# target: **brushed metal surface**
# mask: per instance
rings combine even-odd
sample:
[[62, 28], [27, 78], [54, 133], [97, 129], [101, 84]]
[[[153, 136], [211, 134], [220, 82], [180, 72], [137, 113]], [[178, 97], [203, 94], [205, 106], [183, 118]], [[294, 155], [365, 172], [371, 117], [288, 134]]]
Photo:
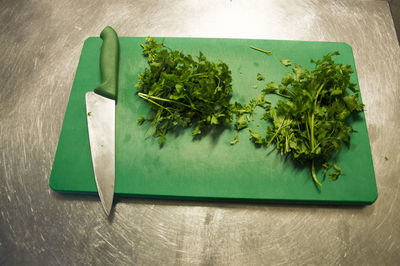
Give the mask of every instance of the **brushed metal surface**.
[[109, 215], [112, 207], [114, 195], [115, 171], [115, 100], [106, 98], [91, 91], [86, 93], [85, 98], [86, 102], [87, 120], [88, 129], [92, 162], [95, 179], [98, 192], [103, 208], [107, 216]]
[[[400, 261], [400, 156], [398, 151], [400, 142], [399, 125], [400, 51], [387, 1], [357, 0], [313, 0], [295, 1], [283, 0], [253, 1], [237, 0], [169, 1], [141, 0], [93, 1], [1, 0], [0, 5], [0, 35], [2, 51], [0, 55], [0, 213], [0, 265], [158, 265], [165, 264], [188, 265], [255, 265], [262, 264], [281, 265], [292, 264], [335, 265], [394, 265]], [[363, 208], [345, 207], [327, 207], [210, 202], [196, 202], [119, 198], [110, 219], [104, 219], [97, 196], [61, 195], [51, 191], [48, 182], [65, 111], [84, 40], [90, 36], [97, 36], [106, 25], [113, 26], [120, 36], [149, 36], [224, 37], [280, 39], [348, 42], [353, 48], [365, 109], [379, 194], [378, 200], [372, 205]]]

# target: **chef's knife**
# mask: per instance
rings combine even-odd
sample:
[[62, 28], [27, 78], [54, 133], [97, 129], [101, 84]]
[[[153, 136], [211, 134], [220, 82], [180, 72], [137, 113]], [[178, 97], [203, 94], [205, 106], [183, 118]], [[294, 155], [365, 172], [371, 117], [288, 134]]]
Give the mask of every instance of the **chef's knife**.
[[103, 40], [100, 56], [100, 64], [101, 84], [92, 91], [86, 93], [86, 105], [90, 147], [95, 180], [102, 205], [106, 214], [109, 215], [112, 207], [114, 193], [115, 171], [115, 106], [117, 98], [119, 58], [119, 42], [117, 34], [111, 27], [107, 26], [101, 33], [100, 36]]

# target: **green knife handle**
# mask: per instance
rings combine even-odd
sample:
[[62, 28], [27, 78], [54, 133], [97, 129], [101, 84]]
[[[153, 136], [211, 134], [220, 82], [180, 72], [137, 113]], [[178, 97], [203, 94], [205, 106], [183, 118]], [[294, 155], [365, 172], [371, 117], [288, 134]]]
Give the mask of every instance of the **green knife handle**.
[[94, 92], [110, 99], [116, 100], [117, 98], [118, 79], [119, 59], [119, 42], [117, 34], [114, 29], [108, 26], [103, 29], [100, 36], [103, 40], [102, 47], [101, 45], [100, 63], [101, 83], [98, 87], [94, 89]]

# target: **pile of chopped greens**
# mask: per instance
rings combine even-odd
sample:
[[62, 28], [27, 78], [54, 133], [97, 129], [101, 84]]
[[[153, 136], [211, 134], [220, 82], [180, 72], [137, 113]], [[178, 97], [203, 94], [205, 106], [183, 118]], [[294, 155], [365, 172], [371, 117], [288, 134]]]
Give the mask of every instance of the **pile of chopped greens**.
[[210, 126], [217, 125], [224, 125], [229, 124], [232, 120], [233, 110], [234, 106], [229, 103], [232, 93], [231, 76], [231, 72], [226, 64], [222, 62], [215, 63], [208, 61], [204, 55], [200, 52], [199, 56], [195, 59], [190, 55], [186, 55], [179, 51], [170, 49], [162, 43], [157, 42], [154, 38], [148, 37], [145, 44], [142, 44], [143, 54], [147, 57], [150, 68], [146, 68], [144, 72], [139, 75], [139, 81], [136, 86], [139, 92], [138, 96], [149, 102], [153, 112], [150, 118], [146, 119], [143, 116], [137, 123], [141, 124], [146, 120], [150, 120], [153, 128], [152, 135], [159, 138], [159, 143], [162, 144], [168, 131], [173, 128], [179, 126], [184, 128], [194, 126], [193, 135], [198, 135], [207, 130]]
[[[324, 56], [322, 60], [311, 61], [315, 66], [314, 70], [308, 71], [295, 63], [292, 72], [284, 76], [279, 85], [274, 82], [268, 83], [263, 91], [263, 95], [274, 94], [282, 97], [274, 107], [265, 106], [264, 119], [271, 122], [264, 139], [258, 132], [250, 130], [251, 135], [250, 139], [259, 144], [264, 144], [268, 146], [273, 143], [282, 155], [289, 154], [295, 159], [301, 162], [310, 162], [313, 180], [317, 185], [322, 186], [316, 177], [315, 162], [320, 160], [324, 169], [324, 176], [332, 166], [334, 171], [330, 173], [330, 180], [336, 180], [341, 173], [340, 167], [329, 162], [332, 153], [339, 151], [344, 143], [350, 144], [350, 133], [356, 131], [346, 123], [346, 119], [354, 112], [362, 111], [364, 106], [359, 100], [358, 90], [355, 84], [350, 82], [350, 76], [353, 72], [351, 66], [335, 63], [332, 58], [340, 53], [334, 52]], [[282, 62], [285, 66], [292, 65], [287, 59]]]
[[[234, 126], [237, 131], [248, 128], [251, 140], [258, 145], [269, 145], [274, 144], [281, 155], [288, 155], [302, 163], [310, 163], [312, 177], [316, 185], [321, 186], [316, 174], [316, 164], [324, 168], [324, 175], [333, 167], [329, 175], [331, 180], [336, 180], [341, 173], [340, 167], [329, 162], [333, 153], [339, 152], [342, 146], [350, 143], [350, 133], [356, 132], [347, 122], [352, 113], [362, 111], [364, 106], [359, 100], [359, 91], [350, 80], [353, 71], [351, 66], [335, 63], [332, 58], [340, 53], [334, 52], [326, 55], [319, 61], [310, 60], [315, 66], [313, 70], [306, 70], [284, 58], [279, 61], [286, 67], [292, 66], [292, 72], [285, 75], [279, 85], [274, 82], [269, 82], [259, 95], [246, 104], [237, 103], [229, 104], [232, 94], [231, 73], [227, 65], [222, 62], [215, 63], [208, 61], [202, 53], [195, 59], [176, 50], [171, 49], [149, 37], [142, 46], [144, 55], [148, 58], [149, 68], [139, 75], [138, 96], [150, 103], [153, 112], [149, 119], [142, 117], [138, 122], [139, 126], [146, 120], [151, 122], [153, 136], [159, 138], [159, 145], [163, 143], [168, 130], [178, 127], [194, 127], [192, 135], [198, 135], [215, 125], [229, 125], [236, 116]], [[265, 112], [262, 118], [270, 122], [264, 135], [247, 127], [257, 106], [261, 107]], [[264, 98], [272, 93], [281, 97], [274, 106]], [[229, 144], [234, 145], [240, 140], [237, 135]], [[253, 47], [250, 48], [268, 54], [272, 52]], [[258, 72], [257, 81], [263, 81], [264, 77]]]

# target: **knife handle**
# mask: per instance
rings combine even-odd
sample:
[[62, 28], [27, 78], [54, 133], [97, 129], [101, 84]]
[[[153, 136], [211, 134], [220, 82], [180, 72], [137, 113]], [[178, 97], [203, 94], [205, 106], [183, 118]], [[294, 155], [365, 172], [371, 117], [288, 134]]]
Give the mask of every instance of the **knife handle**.
[[100, 65], [101, 83], [98, 87], [94, 89], [94, 92], [107, 98], [115, 100], [117, 99], [118, 80], [119, 60], [119, 42], [117, 34], [114, 29], [107, 25], [103, 30], [99, 36], [104, 40], [101, 47], [100, 60]]

